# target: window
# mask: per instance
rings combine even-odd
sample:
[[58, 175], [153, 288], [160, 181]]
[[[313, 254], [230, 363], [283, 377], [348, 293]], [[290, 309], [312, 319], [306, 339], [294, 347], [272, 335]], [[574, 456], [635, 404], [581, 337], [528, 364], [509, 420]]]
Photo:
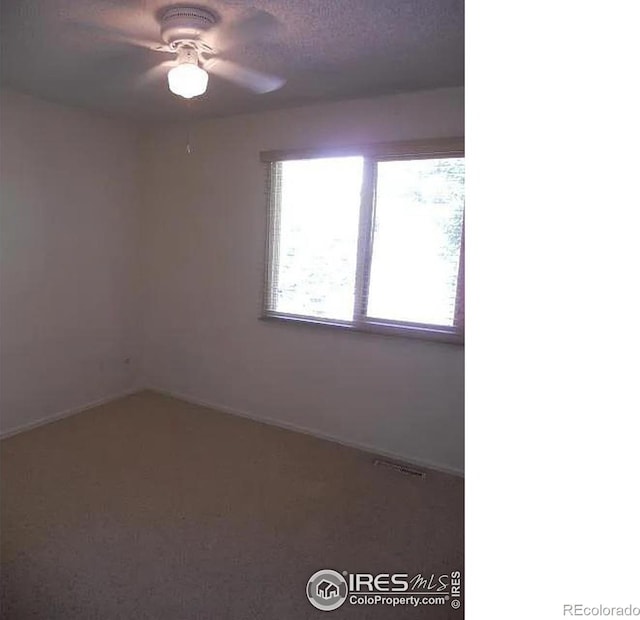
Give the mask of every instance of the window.
[[387, 144], [351, 148], [327, 154], [270, 152], [261, 154], [268, 166], [269, 222], [264, 317], [331, 325], [354, 329], [425, 336], [461, 343], [463, 331], [464, 155], [461, 139], [415, 143]]

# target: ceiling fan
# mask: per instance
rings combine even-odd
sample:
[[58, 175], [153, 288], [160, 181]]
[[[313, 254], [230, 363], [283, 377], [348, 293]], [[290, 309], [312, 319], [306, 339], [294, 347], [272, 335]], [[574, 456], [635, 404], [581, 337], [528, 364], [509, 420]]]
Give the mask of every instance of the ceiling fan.
[[281, 88], [287, 82], [282, 78], [253, 70], [221, 57], [213, 42], [212, 33], [220, 21], [217, 15], [205, 8], [177, 6], [168, 9], [160, 15], [160, 33], [163, 44], [153, 42], [133, 40], [127, 37], [118, 37], [126, 42], [136, 44], [156, 52], [175, 54], [175, 58], [161, 63], [151, 69], [140, 79], [142, 83], [167, 75], [169, 91], [188, 100], [206, 93], [209, 72], [259, 94], [267, 93]]

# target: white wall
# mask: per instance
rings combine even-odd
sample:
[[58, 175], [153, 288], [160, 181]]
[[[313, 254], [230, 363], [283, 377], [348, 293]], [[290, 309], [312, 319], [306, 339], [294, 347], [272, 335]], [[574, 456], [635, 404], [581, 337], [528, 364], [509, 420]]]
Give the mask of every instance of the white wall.
[[452, 345], [259, 321], [263, 271], [266, 203], [264, 171], [257, 158], [260, 150], [309, 147], [374, 141], [459, 136], [464, 134], [463, 89], [445, 89], [436, 91], [338, 103], [195, 123], [191, 128], [193, 155], [185, 154], [186, 129], [182, 126], [157, 129], [147, 135], [144, 147], [145, 318], [143, 372], [148, 385], [205, 402], [360, 445], [423, 464], [431, 464], [458, 471], [463, 470], [463, 348]]
[[6, 433], [41, 420], [126, 391], [133, 386], [139, 323], [137, 296], [139, 225], [138, 156], [136, 132], [130, 126], [76, 110], [46, 103], [21, 94], [3, 91], [0, 100], [0, 198], [1, 202], [0, 241], [1, 430]]

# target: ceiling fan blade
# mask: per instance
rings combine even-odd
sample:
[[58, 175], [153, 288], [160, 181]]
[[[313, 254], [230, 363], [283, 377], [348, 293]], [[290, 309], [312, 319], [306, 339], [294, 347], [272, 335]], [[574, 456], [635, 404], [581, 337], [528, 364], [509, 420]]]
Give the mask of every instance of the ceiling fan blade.
[[165, 44], [159, 40], [155, 40], [139, 37], [131, 33], [111, 27], [106, 27], [84, 22], [77, 22], [72, 22], [72, 26], [76, 28], [81, 34], [89, 36], [93, 38], [105, 39], [112, 42], [148, 49], [154, 51], [173, 53], [173, 51]]
[[166, 78], [168, 71], [177, 64], [176, 59], [165, 61], [149, 69], [136, 79], [136, 85], [139, 87], [144, 87]]
[[204, 69], [211, 73], [257, 93], [262, 94], [274, 91], [280, 88], [286, 83], [285, 79], [256, 71], [239, 65], [231, 61], [216, 57], [209, 60], [204, 63]]
[[274, 36], [281, 26], [281, 22], [272, 14], [260, 9], [247, 9], [239, 17], [233, 18], [228, 22], [223, 20], [219, 25], [202, 35], [202, 39], [218, 52], [259, 42]]

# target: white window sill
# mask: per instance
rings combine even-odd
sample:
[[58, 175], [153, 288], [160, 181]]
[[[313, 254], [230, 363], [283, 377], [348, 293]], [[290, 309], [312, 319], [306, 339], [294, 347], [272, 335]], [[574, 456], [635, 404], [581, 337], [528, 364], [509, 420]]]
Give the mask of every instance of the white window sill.
[[360, 323], [343, 322], [338, 320], [333, 320], [277, 313], [269, 313], [261, 316], [260, 320], [277, 323], [335, 329], [346, 331], [377, 334], [381, 335], [441, 342], [460, 346], [464, 346], [464, 335], [445, 328], [417, 326], [402, 324], [384, 323], [371, 320]]

